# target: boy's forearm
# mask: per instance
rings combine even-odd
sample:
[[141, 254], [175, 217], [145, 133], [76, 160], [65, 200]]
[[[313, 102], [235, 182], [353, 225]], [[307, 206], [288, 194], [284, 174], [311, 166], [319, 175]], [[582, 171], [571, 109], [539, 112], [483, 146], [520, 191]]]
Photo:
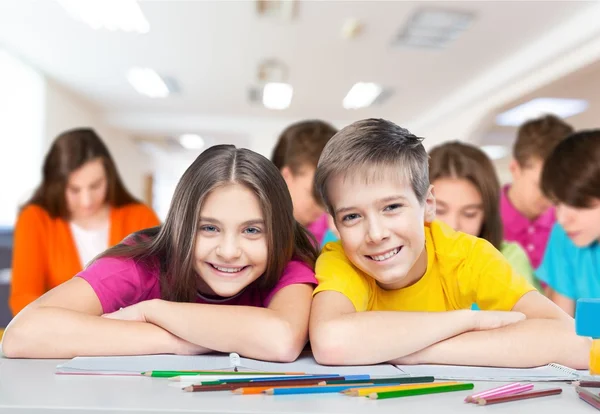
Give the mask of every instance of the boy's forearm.
[[[224, 306], [204, 304], [179, 303], [157, 300], [149, 304], [146, 315], [148, 321], [159, 326], [177, 336], [188, 341], [219, 352], [236, 352], [251, 358], [283, 361], [294, 360], [301, 351], [307, 340], [306, 333], [293, 332], [289, 323], [276, 315], [274, 311], [269, 309], [247, 306]], [[289, 349], [296, 349], [296, 352]]]
[[161, 328], [149, 323], [113, 320], [76, 312], [71, 310], [53, 307], [41, 307], [20, 316], [10, 324], [3, 339], [3, 351], [7, 357], [22, 358], [71, 358], [76, 356], [129, 355], [171, 353], [175, 352], [176, 342], [173, 335]]
[[563, 321], [546, 319], [529, 319], [516, 324], [493, 330], [472, 332], [468, 332], [440, 342], [406, 357], [391, 361], [400, 364], [439, 364], [514, 367], [532, 367], [545, 365], [554, 362], [576, 369], [587, 369], [589, 362], [589, 352], [591, 343], [589, 339], [576, 336], [573, 325]]
[[311, 327], [311, 344], [320, 350], [319, 357], [322, 363], [334, 365], [353, 365], [382, 363], [403, 356], [408, 355], [441, 341], [471, 330], [475, 328], [475, 321], [474, 312], [465, 310], [446, 312], [379, 312], [375, 311], [347, 314], [332, 321], [322, 322], [317, 322], [317, 326]]

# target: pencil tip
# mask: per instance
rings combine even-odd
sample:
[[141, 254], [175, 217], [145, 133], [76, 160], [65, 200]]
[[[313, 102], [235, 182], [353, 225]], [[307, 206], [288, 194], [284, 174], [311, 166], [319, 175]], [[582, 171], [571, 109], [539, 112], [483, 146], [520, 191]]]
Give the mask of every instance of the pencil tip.
[[150, 377], [152, 374], [152, 372], [150, 371], [148, 372], [142, 372], [142, 375], [145, 376], [146, 376]]
[[378, 398], [378, 394], [374, 393], [373, 393], [369, 395], [369, 399], [373, 399], [373, 400]]
[[185, 388], [181, 389], [187, 392], [189, 392], [193, 391], [193, 386], [186, 386], [188, 387], [183, 387]]
[[240, 395], [238, 394], [243, 394], [243, 389], [239, 388], [239, 389], [232, 390], [232, 393], [236, 394]]
[[486, 400], [484, 399], [479, 399], [478, 401], [477, 399], [477, 404], [481, 406], [486, 405]]
[[264, 393], [268, 395], [272, 395], [274, 394], [274, 390], [272, 389], [268, 389], [270, 390], [265, 390]]

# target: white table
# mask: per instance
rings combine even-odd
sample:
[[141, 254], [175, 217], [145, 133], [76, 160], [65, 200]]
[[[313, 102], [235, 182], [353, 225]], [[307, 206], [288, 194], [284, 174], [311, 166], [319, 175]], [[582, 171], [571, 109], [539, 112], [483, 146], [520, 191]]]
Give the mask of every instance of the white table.
[[225, 414], [294, 414], [305, 413], [328, 414], [369, 414], [438, 413], [442, 414], [461, 413], [483, 414], [490, 413], [534, 413], [555, 414], [599, 413], [579, 399], [572, 386], [564, 383], [540, 383], [536, 388], [561, 386], [565, 389], [561, 395], [482, 407], [463, 403], [464, 397], [474, 392], [490, 388], [501, 384], [486, 382], [476, 383], [475, 390], [443, 394], [374, 401], [363, 398], [331, 394], [292, 396], [266, 396], [262, 395], [240, 396], [225, 392], [201, 393], [187, 393], [169, 385], [167, 379], [140, 377], [89, 376], [54, 375], [55, 366], [64, 360], [12, 360], [0, 358], [0, 413], [60, 413], [146, 413], [151, 412]]

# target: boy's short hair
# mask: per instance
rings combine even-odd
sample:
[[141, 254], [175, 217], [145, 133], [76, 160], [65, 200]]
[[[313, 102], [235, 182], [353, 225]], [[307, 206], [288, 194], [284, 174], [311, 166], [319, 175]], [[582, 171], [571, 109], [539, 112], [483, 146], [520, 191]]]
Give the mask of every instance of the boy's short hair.
[[363, 174], [368, 181], [371, 177], [382, 178], [387, 171], [383, 171], [383, 167], [390, 167], [397, 170], [410, 180], [411, 186], [419, 202], [423, 202], [429, 187], [428, 154], [422, 144], [423, 139], [414, 135], [407, 130], [387, 120], [370, 118], [355, 122], [339, 131], [326, 145], [321, 155], [315, 177], [315, 188], [321, 197], [329, 212], [333, 214], [333, 208], [329, 200], [327, 192], [327, 185], [330, 178], [340, 175], [346, 176], [352, 173]]
[[574, 132], [573, 127], [561, 119], [554, 115], [545, 115], [545, 116], [535, 119], [526, 122], [519, 127], [516, 140], [513, 146], [513, 157], [521, 166], [525, 166], [530, 160], [537, 158], [544, 162], [556, 146], [565, 138]]
[[326, 144], [336, 133], [337, 129], [331, 125], [321, 120], [309, 120], [295, 123], [286, 128], [279, 137], [276, 145], [271, 156], [271, 160], [279, 170], [289, 167], [293, 174], [297, 174], [306, 165], [316, 168], [322, 151]]
[[541, 184], [542, 190], [547, 197], [555, 202], [559, 202], [573, 207], [582, 208], [589, 208], [593, 201], [600, 199], [600, 129], [579, 132], [571, 135], [557, 146], [547, 159], [542, 172]]

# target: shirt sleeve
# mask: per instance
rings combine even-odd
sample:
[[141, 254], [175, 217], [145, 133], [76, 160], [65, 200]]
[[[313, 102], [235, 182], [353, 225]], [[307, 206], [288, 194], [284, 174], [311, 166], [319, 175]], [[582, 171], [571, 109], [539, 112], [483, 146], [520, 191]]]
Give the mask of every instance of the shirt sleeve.
[[361, 312], [369, 310], [370, 288], [369, 283], [357, 271], [346, 256], [340, 243], [336, 242], [325, 246], [316, 263], [316, 276], [319, 283], [313, 294], [314, 295], [324, 291], [335, 291], [340, 293], [347, 297], [353, 304], [357, 312]]
[[277, 284], [265, 298], [262, 304], [266, 309], [275, 295], [275, 294], [285, 287], [296, 284], [309, 284], [314, 286], [318, 283], [313, 270], [303, 261], [294, 259], [287, 264], [281, 277]]
[[465, 297], [475, 297], [475, 303], [483, 310], [501, 310], [506, 311], [511, 310], [523, 295], [535, 289], [525, 278], [517, 272], [496, 248], [484, 239], [478, 239], [464, 264], [461, 273], [468, 275], [464, 284], [470, 292]]
[[121, 258], [105, 257], [97, 260], [88, 267], [75, 276], [88, 282], [98, 297], [102, 306], [103, 313], [110, 313], [115, 311], [122, 307], [126, 307], [140, 302], [144, 300], [152, 299], [148, 294], [154, 290], [159, 278], [151, 275], [147, 269], [141, 264], [136, 264], [133, 259]]
[[11, 270], [11, 286], [9, 302], [13, 316], [20, 312], [23, 308], [45, 293], [48, 278], [47, 259], [48, 246], [47, 233], [47, 224], [43, 217], [43, 210], [36, 206], [29, 206], [24, 209], [18, 218], [15, 226]]
[[540, 292], [541, 288], [537, 279], [535, 278], [533, 268], [527, 255], [523, 249], [516, 243], [504, 242], [501, 251], [503, 255], [517, 273], [521, 275], [533, 286]]
[[569, 259], [570, 241], [562, 228], [559, 224], [555, 224], [551, 232], [546, 248], [542, 262], [535, 272], [536, 276], [542, 281], [546, 283], [554, 290], [562, 295], [572, 299], [576, 299], [576, 284], [573, 278], [574, 269]]

